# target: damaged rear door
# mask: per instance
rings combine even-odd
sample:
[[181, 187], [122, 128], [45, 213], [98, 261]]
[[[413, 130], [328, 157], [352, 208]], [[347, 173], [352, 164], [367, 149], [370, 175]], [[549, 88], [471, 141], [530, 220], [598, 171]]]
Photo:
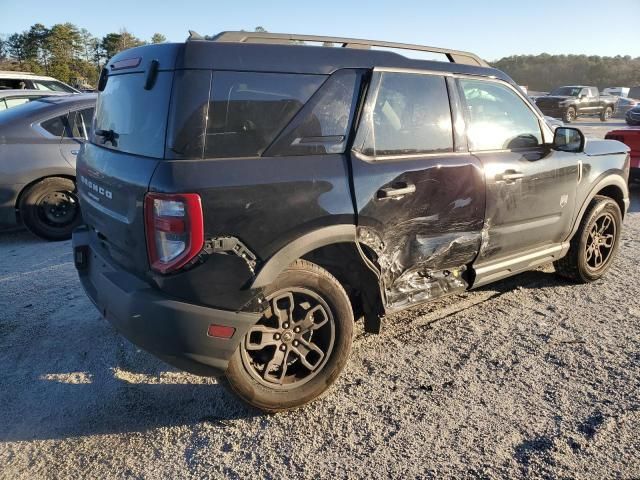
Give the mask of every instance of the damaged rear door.
[[358, 214], [358, 238], [360, 243], [367, 246], [375, 258], [383, 286], [387, 311], [395, 311], [445, 294], [465, 290], [468, 286], [465, 270], [479, 252], [485, 209], [485, 187], [481, 164], [477, 158], [469, 154], [464, 138], [455, 132], [453, 126], [463, 121], [456, 118], [460, 109], [455, 107], [453, 115], [450, 101], [457, 106], [459, 101], [453, 80], [439, 73], [375, 68], [351, 156], [356, 209]]

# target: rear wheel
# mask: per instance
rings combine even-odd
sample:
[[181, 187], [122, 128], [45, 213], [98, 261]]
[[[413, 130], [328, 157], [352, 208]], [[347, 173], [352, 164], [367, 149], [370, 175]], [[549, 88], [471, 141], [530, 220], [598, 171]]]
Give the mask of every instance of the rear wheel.
[[603, 122], [607, 121], [608, 120], [612, 117], [613, 113], [613, 108], [611, 107], [606, 107], [603, 111], [600, 116], [600, 120]]
[[26, 227], [34, 234], [46, 240], [64, 240], [69, 239], [74, 228], [78, 226], [82, 220], [76, 195], [74, 182], [70, 179], [58, 177], [53, 177], [44, 179], [28, 188], [22, 195], [19, 204], [19, 210], [21, 218]]
[[622, 223], [622, 215], [618, 204], [610, 198], [601, 196], [596, 196], [589, 205], [583, 217], [579, 228], [571, 241], [570, 249], [566, 256], [554, 263], [557, 274], [572, 280], [584, 283], [592, 282], [601, 278], [610, 267], [617, 251]]
[[323, 394], [334, 382], [347, 362], [352, 343], [353, 321], [352, 309], [345, 291], [336, 279], [325, 270], [308, 261], [298, 260], [286, 269], [266, 290], [266, 307], [259, 322], [250, 329], [231, 359], [225, 376], [232, 391], [248, 403], [265, 411], [274, 412], [302, 406]]
[[571, 123], [572, 122], [576, 119], [577, 115], [576, 110], [574, 107], [569, 107], [565, 112], [563, 120], [567, 123]]

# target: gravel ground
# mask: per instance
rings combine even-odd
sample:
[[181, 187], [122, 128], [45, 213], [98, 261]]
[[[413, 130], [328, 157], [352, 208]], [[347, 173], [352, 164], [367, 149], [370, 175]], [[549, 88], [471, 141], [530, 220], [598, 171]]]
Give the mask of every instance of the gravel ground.
[[640, 472], [640, 274], [638, 267], [640, 240], [640, 188], [635, 188], [616, 264], [604, 280], [588, 285], [573, 285], [557, 279], [549, 266], [460, 296], [447, 298], [387, 319], [382, 335], [372, 336], [358, 330], [350, 363], [329, 396], [298, 411], [268, 416], [240, 404], [216, 382], [175, 371], [122, 339], [98, 314], [82, 292], [73, 267], [69, 242], [44, 243], [24, 232], [0, 233], [0, 478], [297, 478], [306, 477], [371, 478], [466, 477], [489, 478], [639, 478]]

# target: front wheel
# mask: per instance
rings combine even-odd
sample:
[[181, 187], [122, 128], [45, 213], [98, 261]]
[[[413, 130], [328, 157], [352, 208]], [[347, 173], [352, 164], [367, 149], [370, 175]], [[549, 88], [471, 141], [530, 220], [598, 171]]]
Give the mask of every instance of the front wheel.
[[302, 406], [323, 394], [334, 382], [346, 364], [351, 347], [354, 321], [350, 302], [342, 286], [329, 272], [308, 261], [298, 260], [287, 268], [265, 291], [265, 309], [259, 322], [249, 329], [230, 361], [225, 376], [231, 390], [247, 403], [268, 412], [275, 412]]
[[606, 107], [603, 111], [600, 116], [600, 120], [603, 122], [607, 121], [608, 120], [612, 117], [613, 113], [613, 108], [611, 107]]
[[610, 267], [617, 251], [622, 227], [622, 215], [618, 204], [610, 198], [602, 196], [596, 196], [589, 205], [583, 217], [579, 228], [571, 241], [569, 251], [565, 257], [555, 262], [554, 265], [557, 273], [562, 276], [578, 282], [585, 283], [596, 281], [602, 277]]
[[573, 107], [569, 107], [565, 112], [563, 119], [565, 123], [570, 123], [574, 121], [577, 117], [577, 113], [575, 108]]

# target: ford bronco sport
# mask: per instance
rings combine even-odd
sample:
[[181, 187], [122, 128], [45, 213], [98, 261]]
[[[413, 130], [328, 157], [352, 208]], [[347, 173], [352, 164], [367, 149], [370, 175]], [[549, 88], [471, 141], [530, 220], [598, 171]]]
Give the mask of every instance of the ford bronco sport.
[[[79, 198], [86, 224], [73, 233], [74, 258], [81, 282], [100, 312], [127, 338], [171, 364], [197, 374], [217, 376], [245, 401], [269, 412], [300, 406], [324, 393], [344, 368], [350, 351], [354, 320], [362, 318], [366, 332], [379, 332], [384, 315], [447, 295], [460, 293], [552, 261], [560, 274], [581, 283], [599, 279], [612, 265], [628, 203], [629, 149], [621, 142], [586, 140], [578, 129], [560, 127], [553, 134], [538, 111], [510, 78], [469, 53], [427, 47], [338, 38], [235, 32], [224, 32], [209, 42], [193, 36], [183, 44], [150, 45], [127, 50], [112, 58], [101, 76], [92, 138], [82, 147], [77, 166]], [[443, 61], [411, 59], [397, 51], [440, 54]]]

